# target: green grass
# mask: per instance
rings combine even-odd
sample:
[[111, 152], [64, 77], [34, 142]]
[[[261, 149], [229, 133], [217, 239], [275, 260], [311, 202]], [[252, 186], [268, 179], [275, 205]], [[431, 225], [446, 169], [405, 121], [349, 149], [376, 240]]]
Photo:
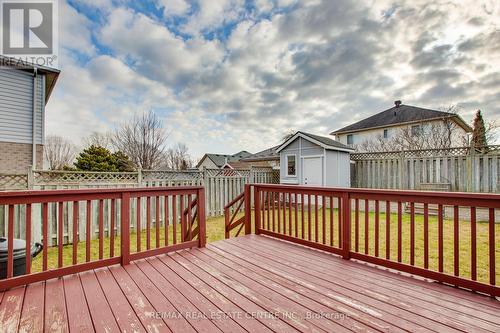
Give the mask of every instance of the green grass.
[[[477, 275], [478, 281], [489, 282], [488, 224], [484, 222], [477, 222]], [[471, 247], [470, 242], [470, 223], [466, 221], [459, 221], [460, 243], [459, 253], [460, 269], [460, 276], [470, 278]], [[444, 246], [444, 273], [453, 274], [453, 221], [445, 218], [443, 222]], [[429, 216], [429, 269], [438, 270], [438, 221], [436, 216]], [[415, 265], [422, 268], [424, 264], [424, 224], [422, 215], [416, 215], [415, 222]], [[224, 239], [224, 217], [219, 217], [207, 218], [207, 231], [208, 243]], [[402, 263], [410, 263], [410, 218], [409, 214], [402, 214]], [[322, 209], [318, 210], [318, 243], [322, 243], [324, 233], [326, 244], [330, 244], [330, 238], [331, 232], [329, 223], [330, 209], [325, 209], [325, 229], [322, 228]], [[390, 255], [391, 260], [397, 260], [397, 214], [390, 214], [390, 236], [391, 240]], [[386, 213], [379, 213], [379, 256], [385, 258], [386, 252], [385, 244], [386, 236]], [[369, 242], [368, 253], [374, 256], [375, 250], [374, 236], [375, 232], [375, 213], [369, 213]], [[365, 221], [364, 212], [359, 213], [359, 252], [364, 253]], [[304, 236], [301, 232], [301, 222], [302, 216], [300, 210], [297, 216], [298, 222], [299, 238], [308, 239], [308, 212], [304, 212]], [[48, 248], [48, 268], [56, 268], [58, 259], [58, 247]], [[72, 245], [65, 245], [63, 249], [63, 266], [72, 265]], [[86, 242], [79, 242], [77, 251], [78, 263], [86, 262]], [[334, 221], [333, 236], [334, 246], [338, 247], [338, 210], [333, 211]], [[92, 261], [98, 259], [99, 251], [99, 239], [91, 241], [90, 249]], [[497, 244], [496, 253], [497, 281], [500, 281], [500, 248]], [[103, 245], [104, 258], [108, 258], [110, 253], [110, 239], [105, 237]], [[315, 215], [313, 207], [311, 215], [311, 240], [315, 242]], [[42, 260], [41, 254], [33, 262], [32, 271], [36, 272], [41, 270]], [[136, 244], [137, 234], [133, 232], [130, 236], [131, 242], [131, 252], [136, 252]], [[353, 213], [352, 218], [352, 232], [351, 249], [355, 250], [355, 240], [354, 225], [355, 217]], [[152, 226], [151, 239], [151, 248], [155, 248], [156, 244], [155, 228]], [[119, 237], [115, 237], [115, 255], [119, 255], [120, 241]], [[146, 249], [146, 234], [143, 230], [141, 234], [142, 250]], [[160, 228], [160, 245], [165, 245], [164, 228]], [[292, 236], [295, 236], [295, 215], [292, 210]], [[285, 215], [286, 223], [286, 233], [289, 234], [289, 214]], [[168, 231], [170, 245], [173, 240], [172, 227]], [[177, 225], [177, 241], [180, 241], [180, 226]], [[500, 232], [500, 224], [496, 224], [495, 228], [497, 236]], [[283, 216], [281, 215], [280, 229], [283, 233]], [[275, 230], [278, 230], [277, 217], [275, 215]], [[267, 214], [264, 214], [263, 223], [267, 222]], [[272, 231], [272, 222], [270, 227]]]

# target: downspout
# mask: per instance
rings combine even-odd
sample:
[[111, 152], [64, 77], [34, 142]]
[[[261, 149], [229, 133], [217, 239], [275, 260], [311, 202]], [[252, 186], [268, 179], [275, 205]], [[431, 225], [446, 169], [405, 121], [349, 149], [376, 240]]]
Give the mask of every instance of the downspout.
[[37, 135], [36, 130], [36, 113], [37, 105], [36, 101], [37, 97], [37, 68], [34, 68], [33, 73], [33, 104], [32, 125], [32, 168], [35, 169], [37, 168], [36, 161], [36, 139]]

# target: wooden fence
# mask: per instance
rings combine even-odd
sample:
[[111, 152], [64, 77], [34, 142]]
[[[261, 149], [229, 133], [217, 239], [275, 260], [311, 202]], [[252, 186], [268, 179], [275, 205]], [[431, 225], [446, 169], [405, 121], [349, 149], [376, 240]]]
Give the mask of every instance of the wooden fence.
[[500, 193], [500, 146], [490, 146], [479, 151], [467, 147], [444, 149], [418, 150], [376, 153], [361, 153], [351, 154], [352, 167], [351, 172], [351, 183], [353, 187], [364, 188], [455, 191], [466, 192], [483, 192]]
[[[224, 214], [224, 206], [244, 190], [245, 183], [279, 183], [279, 172], [270, 168], [253, 168], [248, 170], [230, 170], [208, 169], [201, 171], [145, 171], [122, 173], [83, 172], [51, 171], [32, 170], [26, 174], [8, 175], [0, 174], [0, 190], [57, 190], [130, 188], [155, 187], [202, 186], [206, 189], [205, 201], [206, 216], [219, 216]], [[57, 244], [57, 220], [62, 212], [64, 228], [63, 239], [64, 244], [71, 243], [71, 238], [68, 231], [72, 228], [72, 208], [70, 203], [63, 204], [61, 211], [56, 203], [48, 203], [48, 218], [50, 222], [48, 228], [48, 246]], [[24, 238], [26, 233], [21, 222], [27, 217], [25, 207], [21, 205], [14, 205], [15, 238]], [[42, 238], [41, 222], [42, 218], [39, 207], [33, 207], [32, 212], [32, 240], [39, 242]], [[96, 239], [99, 234], [99, 228], [96, 217], [100, 215], [98, 205], [91, 205], [91, 214], [93, 222], [90, 228], [91, 238]], [[0, 205], [0, 236], [6, 235], [8, 214], [6, 206]], [[112, 208], [109, 202], [105, 201], [103, 206], [104, 218], [108, 222], [112, 217]], [[84, 207], [80, 207], [79, 214], [83, 219], [86, 213]], [[130, 220], [135, 224], [137, 214], [133, 213]], [[152, 201], [151, 206], [152, 211], [156, 210], [156, 202]], [[136, 204], [132, 201], [131, 209], [136, 211]], [[142, 214], [146, 214], [146, 207], [142, 206]], [[165, 209], [160, 202], [160, 210]], [[144, 228], [145, 221], [141, 221]], [[83, 234], [86, 230], [79, 230]]]

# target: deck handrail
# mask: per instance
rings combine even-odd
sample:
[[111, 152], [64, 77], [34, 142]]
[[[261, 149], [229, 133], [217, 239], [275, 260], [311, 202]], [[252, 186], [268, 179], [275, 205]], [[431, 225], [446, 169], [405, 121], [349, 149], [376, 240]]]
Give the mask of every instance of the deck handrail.
[[[253, 219], [255, 226], [255, 233], [285, 240], [340, 255], [345, 259], [353, 259], [370, 263], [495, 296], [500, 296], [500, 289], [497, 284], [499, 274], [495, 254], [499, 246], [495, 241], [499, 225], [495, 225], [500, 207], [500, 194], [390, 190], [265, 184], [251, 184], [253, 196], [246, 190], [244, 200], [248, 207], [253, 199], [253, 211], [247, 210], [242, 218], [248, 231]], [[445, 240], [453, 246], [445, 253]], [[460, 256], [469, 255], [465, 266]], [[230, 210], [233, 205], [228, 205], [225, 209]], [[466, 242], [467, 248], [460, 247]], [[487, 223], [480, 223], [481, 218]], [[433, 240], [438, 240], [435, 247]], [[417, 238], [422, 233], [422, 239]], [[445, 226], [448, 231], [445, 235]]]
[[[206, 241], [205, 192], [202, 186], [190, 186], [186, 187], [162, 187], [103, 189], [59, 190], [4, 192], [0, 193], [0, 205], [7, 207], [7, 260], [5, 264], [5, 278], [0, 280], [0, 290], [97, 268], [117, 264], [126, 265], [131, 261], [190, 247], [205, 247]], [[15, 276], [14, 267], [14, 218], [20, 219], [25, 231], [26, 248], [25, 249], [26, 271]], [[32, 272], [31, 244], [33, 239], [34, 223], [33, 219], [41, 216], [41, 235], [44, 243], [40, 272]], [[57, 253], [56, 267], [50, 267], [48, 242], [49, 232], [49, 220], [55, 220], [57, 228], [56, 232], [57, 246], [49, 250]], [[72, 256], [63, 255], [65, 237], [72, 240]], [[83, 236], [86, 245], [80, 254], [86, 258], [79, 260], [78, 251]], [[92, 243], [90, 234], [96, 231], [99, 235], [98, 242]], [[98, 220], [98, 230], [91, 230], [93, 219]], [[131, 228], [136, 233], [136, 239], [131, 241]], [[24, 212], [24, 221], [18, 212], [21, 207]], [[146, 249], [142, 248], [142, 239], [145, 235]], [[120, 247], [118, 251], [115, 237], [120, 239]], [[181, 230], [176, 230], [179, 223]]]

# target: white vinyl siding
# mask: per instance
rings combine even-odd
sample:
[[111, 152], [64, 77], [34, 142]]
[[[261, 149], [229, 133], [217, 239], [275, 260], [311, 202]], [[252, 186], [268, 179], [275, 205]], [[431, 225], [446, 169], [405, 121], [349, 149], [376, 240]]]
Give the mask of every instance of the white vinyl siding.
[[[33, 100], [33, 77], [30, 73], [12, 69], [2, 69], [0, 72], [0, 141], [5, 142], [25, 143], [32, 144]], [[45, 82], [45, 77], [38, 74], [37, 79], [36, 104], [36, 144], [43, 144], [44, 130], [44, 116], [43, 112], [45, 102], [44, 98]]]

